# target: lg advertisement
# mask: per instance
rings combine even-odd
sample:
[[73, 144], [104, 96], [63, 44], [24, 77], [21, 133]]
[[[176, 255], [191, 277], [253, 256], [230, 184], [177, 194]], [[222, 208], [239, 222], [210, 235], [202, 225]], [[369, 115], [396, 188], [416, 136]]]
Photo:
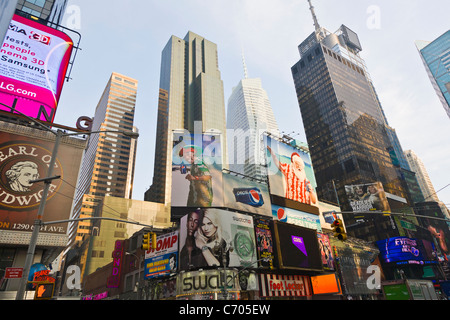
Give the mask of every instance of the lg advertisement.
[[46, 121], [53, 121], [63, 85], [73, 46], [73, 42], [69, 36], [62, 32], [17, 15], [14, 15], [7, 32], [1, 49], [0, 62], [0, 110], [12, 111], [6, 105], [30, 117]]

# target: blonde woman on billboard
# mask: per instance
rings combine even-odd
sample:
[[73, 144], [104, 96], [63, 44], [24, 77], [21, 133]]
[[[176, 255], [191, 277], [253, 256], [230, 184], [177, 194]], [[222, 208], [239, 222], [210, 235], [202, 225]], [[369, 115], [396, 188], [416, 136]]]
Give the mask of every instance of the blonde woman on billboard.
[[208, 266], [224, 266], [224, 261], [227, 267], [229, 263], [229, 243], [225, 240], [225, 236], [222, 230], [220, 218], [214, 210], [206, 209], [201, 223], [200, 224], [196, 238], [197, 247], [201, 249]]

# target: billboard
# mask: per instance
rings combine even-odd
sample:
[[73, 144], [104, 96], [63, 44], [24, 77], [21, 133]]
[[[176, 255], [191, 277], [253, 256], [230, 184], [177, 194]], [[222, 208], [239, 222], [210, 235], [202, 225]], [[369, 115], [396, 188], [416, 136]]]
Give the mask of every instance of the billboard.
[[[28, 116], [46, 121], [53, 121], [73, 47], [73, 43], [69, 36], [60, 31], [14, 14], [7, 32], [1, 49], [0, 62], [0, 102], [7, 105]], [[0, 105], [0, 110], [12, 111], [8, 108]]]
[[258, 258], [260, 267], [274, 269], [274, 246], [272, 232], [270, 226], [270, 221], [266, 219], [255, 218], [255, 226], [256, 242]]
[[260, 280], [260, 297], [300, 297], [311, 296], [312, 294], [310, 289], [309, 278], [308, 276], [296, 275], [261, 274], [259, 274]]
[[176, 272], [177, 268], [178, 258], [178, 230], [170, 233], [158, 236], [157, 239], [157, 245], [156, 249], [150, 249], [145, 252], [145, 258], [144, 277], [148, 279], [171, 274]]
[[375, 182], [373, 183], [353, 185], [346, 185], [345, 188], [347, 196], [349, 200], [352, 211], [356, 212], [359, 211], [391, 211], [381, 182]]
[[182, 217], [180, 221], [179, 264], [179, 270], [191, 270], [204, 267], [213, 266], [242, 267], [251, 267], [256, 266], [257, 257], [254, 231], [253, 218], [250, 216], [214, 208], [189, 210], [188, 214]]
[[380, 251], [380, 257], [385, 263], [408, 264], [424, 264], [432, 262], [435, 252], [435, 248], [433, 244], [426, 240], [416, 239], [404, 237], [395, 237], [377, 241], [376, 243]]
[[225, 282], [227, 285], [225, 290], [235, 296], [241, 289], [238, 279], [238, 271], [229, 269], [225, 271], [212, 269], [210, 270], [205, 270], [179, 273], [176, 281], [177, 291], [177, 296], [184, 296], [196, 294], [202, 294], [206, 296], [202, 299], [208, 299], [208, 296], [214, 293], [223, 292]]
[[315, 205], [317, 202], [317, 197], [315, 189], [316, 185], [314, 174], [312, 167], [310, 155], [304, 151], [287, 144], [278, 141], [270, 137], [266, 136], [264, 138], [268, 171], [268, 177], [270, 189], [270, 193], [288, 199], [310, 205]]
[[307, 270], [322, 271], [323, 267], [317, 234], [316, 230], [311, 229], [285, 223], [274, 221], [274, 229], [276, 240], [278, 256], [279, 266], [282, 269], [292, 269]]
[[321, 255], [322, 261], [322, 263], [324, 270], [334, 270], [335, 268], [334, 263], [334, 259], [332, 253], [332, 249], [328, 234], [317, 233], [318, 238], [320, 251]]
[[223, 206], [222, 158], [222, 153], [220, 135], [208, 134], [191, 134], [187, 132], [174, 132], [173, 138], [172, 177], [172, 192], [171, 203], [172, 207], [200, 207]]
[[335, 273], [331, 273], [333, 274], [328, 274], [315, 276], [311, 276], [311, 283], [312, 289], [314, 294], [342, 294], [341, 289], [340, 287], [338, 278]]
[[265, 216], [271, 216], [271, 207], [270, 196], [267, 184], [254, 181], [238, 176], [226, 173], [222, 174], [223, 181], [224, 206], [233, 209], [250, 213], [253, 213]]
[[314, 214], [292, 209], [291, 208], [283, 207], [278, 205], [272, 204], [272, 215], [273, 219], [278, 221], [300, 226], [316, 230], [320, 232], [323, 230], [320, 223], [320, 219], [319, 215]]
[[[34, 180], [47, 177], [48, 165], [51, 159], [54, 142], [37, 134], [33, 134], [36, 130], [30, 130], [27, 135], [14, 134], [21, 128], [26, 132], [22, 126], [9, 126], [13, 128], [17, 128], [17, 130], [0, 129], [0, 229], [16, 231], [27, 231], [31, 233], [41, 200], [44, 182], [29, 182]], [[62, 178], [52, 180], [49, 189], [43, 221], [51, 221], [69, 219], [76, 184], [81, 160], [85, 144], [84, 140], [75, 139], [77, 142], [61, 141], [53, 174]], [[42, 226], [41, 233], [67, 234], [67, 223]]]

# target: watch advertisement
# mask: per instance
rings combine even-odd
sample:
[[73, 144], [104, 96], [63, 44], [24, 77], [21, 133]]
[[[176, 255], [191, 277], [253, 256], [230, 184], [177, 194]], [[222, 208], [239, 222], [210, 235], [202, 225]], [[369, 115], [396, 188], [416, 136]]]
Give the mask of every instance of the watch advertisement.
[[251, 216], [232, 212], [214, 208], [199, 209], [193, 210], [189, 210], [188, 214], [182, 217], [180, 223], [179, 270], [194, 270], [199, 268], [212, 266], [241, 267], [257, 267], [257, 257], [253, 221]]

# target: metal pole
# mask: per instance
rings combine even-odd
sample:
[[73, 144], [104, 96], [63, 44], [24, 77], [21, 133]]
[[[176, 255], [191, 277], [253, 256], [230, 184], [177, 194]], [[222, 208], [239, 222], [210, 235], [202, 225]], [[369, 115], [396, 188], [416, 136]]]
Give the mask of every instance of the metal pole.
[[[23, 275], [20, 281], [19, 287], [16, 296], [16, 300], [23, 300], [26, 289], [29, 274], [32, 263], [34, 259], [35, 251], [42, 220], [44, 213], [47, 197], [51, 182], [50, 178], [44, 182], [45, 184], [39, 206], [37, 218], [35, 221], [33, 231], [31, 235], [30, 242], [27, 253], [23, 271]], [[54, 147], [52, 153], [51, 161], [50, 161], [48, 170], [47, 177], [52, 177], [60, 142], [63, 132], [58, 130], [56, 134], [56, 138]]]

